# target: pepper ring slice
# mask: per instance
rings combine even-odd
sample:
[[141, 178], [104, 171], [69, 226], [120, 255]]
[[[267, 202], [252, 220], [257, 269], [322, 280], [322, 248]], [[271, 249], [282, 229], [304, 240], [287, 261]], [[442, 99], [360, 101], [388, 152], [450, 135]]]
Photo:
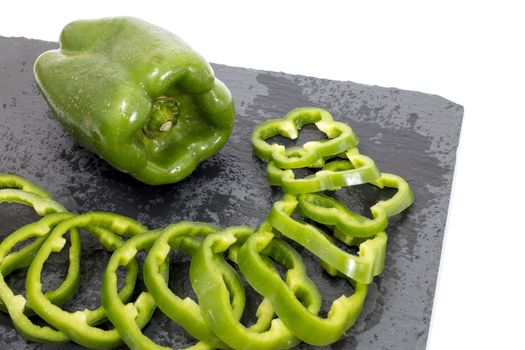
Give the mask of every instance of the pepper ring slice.
[[[65, 220], [56, 226], [35, 256], [28, 270], [26, 281], [26, 289], [27, 299], [34, 311], [48, 323], [64, 333], [72, 340], [83, 346], [94, 348], [109, 348], [119, 346], [123, 342], [116, 330], [104, 330], [93, 326], [105, 317], [105, 312], [102, 306], [94, 310], [87, 309], [70, 313], [51, 303], [45, 296], [42, 290], [41, 275], [45, 261], [49, 258], [50, 254], [61, 250], [65, 243], [63, 235], [73, 228], [85, 228], [90, 234], [94, 235], [103, 246], [110, 250], [114, 250], [123, 244], [122, 236], [130, 237], [147, 232], [147, 228], [134, 220], [117, 214], [101, 212], [90, 212]], [[138, 268], [136, 261], [126, 266], [127, 270], [124, 286], [119, 293], [120, 299], [127, 301], [131, 296], [134, 289]], [[148, 322], [154, 310], [154, 305], [149, 305], [141, 310], [140, 321], [142, 326]], [[90, 230], [89, 227], [100, 227], [105, 230]], [[73, 268], [79, 269], [79, 264], [73, 264]], [[81, 259], [78, 253], [76, 260]]]
[[[168, 257], [169, 252], [181, 250], [193, 257], [201, 245], [202, 239], [219, 231], [218, 227], [206, 223], [181, 222], [176, 224], [172, 224], [161, 230], [161, 233], [150, 250], [144, 265], [144, 280], [159, 309], [171, 319], [179, 324], [189, 333], [203, 343], [215, 348], [229, 348], [226, 344], [214, 333], [205, 319], [197, 303], [189, 297], [183, 299], [178, 296], [170, 289], [162, 275], [161, 268]], [[232, 267], [227, 265], [218, 267], [225, 281], [229, 297], [228, 308], [232, 310], [233, 316], [236, 320], [241, 318], [245, 303], [245, 296], [241, 281]], [[137, 339], [143, 339], [139, 335]]]
[[[298, 287], [297, 282], [309, 280], [300, 256], [294, 249], [283, 241], [276, 238], [270, 227], [266, 225], [247, 239], [246, 243], [239, 249], [238, 256], [239, 267], [250, 285], [259, 293], [269, 299], [280, 320], [299, 338], [307, 343], [320, 346], [332, 343], [339, 339], [347, 329], [353, 325], [360, 313], [367, 293], [367, 284], [356, 283], [354, 288], [354, 293], [349, 296], [342, 296], [334, 301], [326, 318], [317, 317], [320, 308], [311, 308], [302, 297], [304, 290]], [[282, 279], [278, 272], [270, 267], [264, 256], [270, 256], [278, 263], [287, 269], [286, 280]], [[290, 265], [287, 255], [292, 255], [296, 257], [294, 264]], [[308, 282], [314, 286], [308, 288], [315, 288], [313, 282]]]
[[[163, 231], [161, 230], [156, 230], [135, 236], [128, 240], [113, 253], [104, 273], [102, 289], [102, 303], [109, 319], [115, 327], [128, 347], [133, 350], [170, 350], [172, 349], [157, 344], [142, 333], [141, 329], [143, 325], [143, 321], [140, 315], [144, 314], [141, 310], [148, 308], [152, 308], [156, 306], [155, 301], [150, 292], [142, 292], [135, 302], [126, 304], [120, 299], [117, 286], [118, 284], [117, 271], [120, 266], [125, 266], [134, 260], [139, 251], [150, 251], [151, 247], [155, 241]], [[159, 273], [162, 279], [166, 281], [168, 277], [168, 265], [165, 260], [159, 267]], [[186, 349], [190, 350], [212, 350], [213, 348], [202, 342], [200, 342]]]
[[46, 191], [42, 188], [36, 185], [30, 181], [20, 176], [12, 174], [7, 174], [3, 173], [5, 174], [0, 174], [0, 188], [9, 188], [23, 190], [23, 191], [35, 194], [43, 198], [51, 199], [51, 195]]
[[[27, 339], [33, 341], [51, 343], [62, 343], [70, 340], [64, 333], [50, 327], [37, 325], [31, 321], [27, 314], [28, 307], [26, 299], [23, 295], [15, 294], [6, 282], [4, 278], [10, 271], [4, 271], [5, 268], [12, 270], [10, 267], [5, 265], [6, 259], [15, 253], [8, 254], [14, 246], [20, 242], [33, 237], [37, 237], [36, 241], [32, 244], [37, 243], [36, 248], [40, 246], [47, 237], [49, 233], [57, 224], [66, 219], [73, 217], [75, 214], [65, 213], [54, 213], [46, 216], [40, 220], [22, 227], [15, 231], [0, 243], [0, 264], [2, 271], [0, 274], [0, 297], [3, 301], [4, 305], [12, 320], [13, 324], [19, 333]], [[81, 243], [77, 231], [71, 235], [72, 247]], [[16, 269], [29, 265], [34, 252], [28, 251], [32, 254], [25, 254], [27, 257], [27, 264], [20, 266], [16, 266]], [[69, 297], [74, 291], [74, 289], [69, 289], [68, 294]]]
[[338, 156], [347, 158], [325, 163], [321, 169], [312, 175], [310, 175], [296, 180], [293, 169], [282, 169], [278, 168], [273, 160], [269, 162], [267, 168], [267, 177], [270, 184], [275, 185], [282, 186], [284, 192], [293, 194], [318, 192], [326, 190], [334, 190], [346, 186], [350, 186], [362, 184], [374, 181], [380, 177], [381, 173], [371, 158], [357, 153], [356, 149], [354, 148]]
[[325, 263], [332, 266], [346, 276], [360, 283], [368, 284], [372, 282], [373, 278], [381, 273], [382, 269], [382, 262], [386, 253], [386, 244], [387, 238], [383, 231], [377, 234], [372, 238], [362, 243], [359, 247], [359, 255], [355, 255], [348, 253], [334, 245], [328, 236], [313, 225], [294, 219], [292, 215], [296, 209], [298, 204], [296, 196], [289, 194], [285, 194], [282, 200], [274, 203], [267, 220], [278, 231], [285, 236], [303, 246], [319, 258]]
[[399, 176], [387, 173], [383, 173], [379, 179], [369, 182], [380, 188], [396, 188], [397, 192], [389, 199], [378, 202], [370, 208], [373, 219], [354, 213], [344, 205], [332, 197], [323, 194], [317, 193], [300, 194], [297, 196], [298, 206], [303, 215], [321, 224], [335, 227], [336, 236], [348, 245], [349, 241], [357, 237], [362, 238], [370, 237], [384, 230], [387, 226], [388, 222], [388, 218], [401, 212], [407, 208], [413, 203], [414, 197], [412, 192], [407, 182]]
[[[277, 167], [284, 169], [300, 168], [309, 166], [319, 161], [321, 158], [338, 154], [345, 151], [350, 148], [357, 146], [359, 141], [357, 136], [349, 125], [341, 122], [334, 121], [330, 113], [323, 109], [312, 107], [295, 108], [281, 119], [274, 119], [268, 120], [258, 125], [254, 130], [252, 134], [252, 143], [255, 154], [264, 160], [273, 160]], [[319, 130], [327, 135], [328, 140], [312, 141], [305, 143], [303, 146], [304, 153], [299, 156], [289, 156], [285, 146], [278, 144], [269, 144], [266, 140], [272, 137], [279, 135], [292, 139], [296, 139], [299, 131], [303, 126], [309, 124], [315, 124]]]
[[[241, 350], [257, 349], [263, 350], [286, 349], [297, 345], [300, 341], [283, 323], [280, 319], [274, 317], [274, 312], [268, 299], [263, 299], [257, 311], [258, 322], [253, 326], [249, 327], [244, 326], [228, 306], [229, 294], [221, 269], [230, 266], [224, 259], [222, 254], [235, 244], [242, 244], [253, 232], [253, 228], [240, 226], [241, 227], [230, 227], [218, 233], [210, 235], [205, 239], [193, 258], [190, 267], [190, 273], [192, 285], [199, 300], [199, 304], [205, 319], [217, 336], [234, 349]], [[308, 286], [303, 288], [299, 292], [305, 300], [309, 300], [313, 310], [317, 311], [321, 304], [319, 295], [316, 288], [309, 282]], [[259, 320], [265, 319], [263, 326]], [[297, 257], [292, 263], [297, 264]], [[264, 280], [264, 275], [258, 277]]]

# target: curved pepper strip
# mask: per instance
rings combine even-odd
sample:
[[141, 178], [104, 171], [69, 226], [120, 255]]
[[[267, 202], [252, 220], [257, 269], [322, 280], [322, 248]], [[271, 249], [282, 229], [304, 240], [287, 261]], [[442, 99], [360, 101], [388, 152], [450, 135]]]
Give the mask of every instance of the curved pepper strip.
[[[123, 244], [122, 236], [128, 237], [147, 232], [147, 228], [134, 220], [117, 214], [102, 212], [90, 212], [65, 220], [56, 226], [35, 256], [28, 270], [26, 281], [26, 291], [27, 299], [33, 310], [42, 318], [52, 326], [61, 331], [78, 344], [93, 348], [109, 348], [117, 346], [122, 343], [120, 336], [116, 330], [107, 331], [93, 326], [105, 317], [105, 312], [102, 306], [94, 310], [87, 309], [70, 313], [51, 303], [46, 297], [42, 291], [41, 273], [45, 262], [52, 252], [60, 251], [64, 247], [65, 241], [63, 237], [69, 230], [81, 228], [87, 229], [89, 233], [95, 236], [104, 247], [113, 251]], [[136, 262], [127, 265], [127, 273], [124, 286], [119, 293], [120, 299], [127, 301], [131, 296], [134, 289], [138, 268]], [[146, 324], [154, 310], [154, 305], [141, 310], [141, 327]], [[75, 259], [75, 264], [70, 264], [70, 269], [79, 270], [80, 251], [76, 256], [70, 256], [70, 260]], [[105, 230], [88, 230], [92, 227], [100, 227]]]
[[[131, 262], [136, 256], [139, 251], [150, 251], [152, 246], [155, 241], [163, 232], [163, 230], [156, 230], [135, 236], [128, 240], [112, 254], [103, 276], [102, 295], [102, 303], [109, 319], [115, 327], [128, 347], [133, 350], [170, 350], [172, 349], [157, 344], [143, 334], [141, 330], [143, 321], [139, 319], [143, 309], [148, 308], [155, 307], [155, 301], [150, 292], [142, 292], [135, 302], [126, 304], [119, 298], [118, 291], [118, 278], [116, 272], [120, 266], [125, 266]], [[167, 281], [168, 270], [166, 260], [159, 267], [158, 272], [161, 276], [162, 280]], [[199, 343], [186, 349], [190, 350], [212, 350], [213, 348], [200, 341]], [[144, 275], [148, 274], [144, 270]]]
[[[17, 189], [0, 189], [0, 202], [18, 203], [30, 206], [34, 208], [36, 213], [43, 217], [56, 213], [63, 213], [67, 212], [63, 206], [50, 198], [45, 198], [36, 194]], [[4, 278], [14, 270], [20, 269], [28, 266], [32, 260], [35, 253], [45, 241], [46, 237], [42, 237], [29, 244], [18, 251], [11, 253], [3, 258], [0, 269]], [[57, 289], [48, 291], [44, 294], [53, 304], [62, 304], [72, 296], [78, 284], [79, 273], [72, 270], [73, 263], [70, 262], [70, 266], [66, 278]], [[73, 230], [71, 238], [70, 258], [76, 256], [80, 250], [80, 239], [77, 232]], [[23, 185], [19, 187], [34, 189], [35, 185], [25, 184], [17, 180], [17, 184], [11, 183], [14, 186]], [[1, 299], [0, 302], [0, 310], [6, 312], [8, 311]], [[31, 313], [31, 308], [26, 304], [25, 313]], [[36, 193], [39, 192], [37, 187]]]
[[[27, 302], [24, 296], [15, 294], [7, 284], [4, 278], [6, 275], [3, 270], [0, 274], [0, 298], [2, 299], [15, 327], [20, 334], [27, 339], [33, 341], [51, 343], [61, 343], [69, 341], [69, 338], [63, 333], [48, 326], [40, 326], [33, 323], [26, 314], [27, 306]], [[48, 215], [36, 222], [25, 226], [15, 231], [0, 243], [0, 266], [4, 267], [4, 258], [9, 257], [9, 252], [18, 243], [32, 237], [38, 237], [36, 241], [40, 241], [46, 238], [51, 229], [64, 220], [73, 217], [75, 214], [65, 213], [54, 213]], [[80, 242], [77, 232], [77, 237], [75, 241], [72, 233], [72, 245]], [[27, 255], [31, 260], [34, 254]], [[75, 290], [71, 290], [71, 295]]]
[[[205, 319], [217, 336], [234, 349], [241, 350], [255, 349], [260, 350], [286, 349], [296, 345], [301, 341], [278, 319], [273, 319], [270, 325], [262, 329], [255, 330], [245, 327], [233, 313], [229, 304], [229, 292], [221, 272], [222, 266], [228, 266], [221, 254], [237, 242], [241, 243], [253, 233], [253, 228], [240, 226], [228, 228], [218, 233], [210, 235], [204, 240], [201, 246], [193, 257], [190, 267], [190, 273], [192, 286], [199, 300], [199, 304]], [[310, 283], [305, 287], [303, 283], [301, 292], [304, 299], [310, 301], [313, 308], [320, 307], [320, 297]], [[266, 302], [262, 305], [264, 309], [259, 308], [257, 314], [270, 312], [273, 317], [273, 309]]]
[[[13, 247], [23, 241], [18, 239], [26, 240], [32, 237], [38, 237], [34, 242], [17, 251], [6, 256], [0, 263], [1, 275], [5, 278], [14, 271], [27, 267], [30, 265], [37, 251], [47, 238], [50, 231], [44, 232], [34, 232], [30, 235], [20, 235], [15, 231], [3, 240], [7, 242]], [[46, 291], [45, 295], [47, 299], [55, 305], [59, 305], [63, 304], [73, 296], [78, 285], [79, 276], [78, 272], [73, 266], [75, 262], [77, 254], [80, 250], [80, 237], [77, 231], [73, 229], [70, 240], [71, 246], [69, 251], [70, 263], [66, 277], [57, 289]], [[29, 316], [35, 315], [29, 304], [26, 304], [24, 312]], [[8, 312], [2, 302], [0, 310]], [[53, 216], [60, 213], [54, 213], [46, 216]]]
[[[21, 177], [9, 174], [0, 174], [0, 203], [5, 202], [11, 203], [15, 202], [33, 207], [37, 213], [41, 216], [51, 213], [67, 211], [63, 206], [51, 199], [50, 195], [42, 189]], [[4, 258], [1, 267], [1, 272], [6, 275], [17, 269], [22, 268], [28, 265], [27, 260], [28, 255], [40, 246], [41, 242], [34, 242], [16, 252], [10, 254]], [[0, 301], [0, 310], [6, 311], [1, 300]]]
[[[259, 293], [269, 299], [280, 320], [298, 337], [305, 342], [313, 345], [322, 346], [335, 342], [354, 324], [360, 313], [365, 299], [368, 287], [366, 284], [356, 283], [354, 287], [354, 293], [348, 297], [344, 295], [334, 301], [326, 318], [317, 317], [318, 310], [313, 310], [305, 304], [294, 282], [299, 278], [307, 280], [304, 264], [289, 266], [281, 251], [284, 247], [301, 261], [300, 255], [292, 248], [283, 242], [277, 240], [271, 230], [262, 228], [248, 238], [244, 245], [238, 250], [238, 261], [240, 269], [250, 285]], [[269, 267], [262, 256], [269, 256], [288, 269], [286, 281], [282, 280], [279, 274]]]
[[[181, 325], [192, 336], [211, 347], [226, 349], [227, 345], [217, 337], [206, 321], [197, 303], [190, 298], [183, 299], [174, 294], [167, 284], [160, 271], [160, 267], [164, 264], [171, 250], [181, 250], [193, 257], [200, 246], [202, 239], [219, 231], [218, 227], [203, 223], [179, 222], [168, 226], [162, 230], [160, 235], [149, 252], [144, 264], [144, 281], [159, 308], [165, 314], [171, 319]], [[245, 303], [245, 295], [241, 280], [230, 265], [222, 265], [217, 267], [224, 278], [229, 296], [228, 306], [232, 311], [234, 319], [238, 320], [241, 318]]]
[[17, 189], [22, 190], [26, 192], [32, 193], [41, 197], [44, 198], [52, 199], [51, 195], [46, 191], [42, 188], [36, 185], [30, 181], [20, 176], [12, 174], [7, 174], [3, 173], [5, 174], [0, 174], [0, 189], [5, 188]]
[[390, 217], [400, 213], [410, 206], [414, 200], [414, 195], [408, 183], [401, 177], [397, 175], [388, 173], [382, 173], [382, 176], [376, 181], [370, 183], [380, 188], [388, 187], [389, 188], [397, 188], [397, 193], [393, 196], [391, 200], [383, 201], [379, 202], [371, 208], [373, 215], [378, 215], [378, 211], [385, 211], [387, 216]]
[[370, 237], [379, 232], [383, 231], [386, 227], [388, 223], [388, 218], [401, 212], [407, 208], [413, 203], [414, 195], [407, 182], [399, 176], [393, 174], [383, 173], [380, 178], [370, 183], [380, 188], [396, 188], [397, 192], [388, 200], [380, 201], [370, 208], [373, 218], [373, 220], [358, 214], [353, 213], [350, 209], [335, 199], [326, 195], [317, 193], [301, 194], [297, 196], [298, 207], [303, 215], [319, 223], [330, 226], [335, 226], [337, 230], [337, 236], [347, 243], [348, 238], [353, 238], [358, 237], [363, 238]]
[[327, 264], [332, 266], [346, 276], [360, 283], [368, 284], [372, 282], [374, 276], [379, 274], [378, 264], [383, 261], [386, 253], [386, 234], [381, 232], [373, 238], [366, 241], [359, 246], [359, 255], [357, 256], [346, 252], [334, 245], [328, 237], [321, 231], [315, 227], [309, 224], [295, 220], [292, 216], [297, 207], [298, 202], [296, 196], [286, 193], [282, 200], [274, 203], [267, 220], [279, 232], [303, 246]]
[[0, 202], [17, 203], [33, 207], [36, 213], [40, 216], [45, 216], [45, 215], [57, 212], [66, 212], [66, 209], [60, 204], [49, 198], [45, 198], [40, 196], [36, 194], [17, 189], [12, 189], [0, 189]]
[[[12, 273], [13, 271], [21, 269], [28, 266], [31, 262], [35, 252], [43, 243], [48, 236], [40, 237], [33, 242], [14, 252], [10, 253], [1, 260], [0, 265], [0, 272], [5, 277]], [[4, 307], [0, 297], [0, 311], [8, 312]], [[10, 238], [10, 236], [14, 234], [13, 232], [3, 240], [2, 243]], [[21, 243], [21, 241], [16, 241], [14, 245]], [[47, 215], [53, 215], [57, 213], [55, 213]]]
[[[321, 158], [338, 154], [357, 145], [359, 141], [357, 136], [347, 124], [340, 122], [334, 121], [330, 113], [323, 109], [310, 107], [292, 109], [284, 118], [268, 120], [258, 125], [254, 130], [252, 134], [252, 143], [255, 154], [264, 160], [273, 160], [276, 166], [282, 169], [286, 169], [307, 167], [319, 161]], [[303, 126], [308, 124], [315, 124], [318, 129], [327, 135], [328, 140], [312, 141], [305, 143], [302, 147], [304, 152], [300, 155], [295, 155], [291, 156], [283, 145], [277, 144], [270, 144], [265, 140], [278, 135], [292, 139], [296, 139], [299, 131]]]
[[340, 160], [331, 162], [324, 165], [322, 169], [313, 174], [296, 180], [293, 170], [289, 169], [283, 170], [276, 166], [275, 162], [271, 161], [267, 167], [267, 177], [270, 184], [273, 185], [282, 186], [284, 192], [294, 194], [320, 192], [326, 190], [334, 190], [346, 186], [352, 186], [371, 182], [377, 179], [382, 175], [372, 159], [366, 156], [349, 151], [345, 153], [346, 160]]
[[[0, 174], [0, 202], [17, 203], [32, 207], [39, 216], [44, 216], [52, 213], [61, 212], [66, 212], [66, 209], [60, 204], [52, 199], [46, 192], [30, 182], [22, 178], [15, 175], [4, 174]], [[2, 264], [1, 272], [6, 276], [13, 271], [28, 266], [27, 259], [34, 251], [40, 247], [43, 241], [36, 241], [23, 248], [4, 257]], [[0, 297], [0, 310], [6, 312], [8, 311]]]
[[[59, 212], [67, 212], [63, 206], [50, 198], [50, 196], [37, 186], [26, 180], [17, 176], [4, 174], [0, 177], [3, 181], [1, 186], [6, 186], [20, 188], [25, 190], [15, 189], [0, 189], [0, 202], [14, 202], [30, 206], [34, 208], [37, 214], [44, 216]], [[56, 305], [61, 305], [71, 298], [77, 288], [80, 275], [78, 264], [78, 257], [80, 253], [80, 239], [76, 230], [72, 230], [71, 239], [71, 245], [69, 253], [70, 261], [69, 268], [65, 279], [57, 289], [46, 291], [45, 296], [52, 303]], [[47, 237], [47, 236], [38, 239], [19, 250], [4, 257], [0, 269], [4, 278], [13, 271], [19, 269], [26, 267], [30, 264], [36, 252], [41, 246]], [[0, 297], [0, 310], [6, 312], [8, 311]], [[28, 304], [26, 304], [25, 313], [29, 315], [33, 313]], [[90, 230], [98, 231], [103, 234], [104, 229], [89, 227]], [[27, 193], [26, 189], [32, 191]], [[45, 198], [40, 195], [47, 195]], [[100, 321], [104, 321], [101, 317]]]

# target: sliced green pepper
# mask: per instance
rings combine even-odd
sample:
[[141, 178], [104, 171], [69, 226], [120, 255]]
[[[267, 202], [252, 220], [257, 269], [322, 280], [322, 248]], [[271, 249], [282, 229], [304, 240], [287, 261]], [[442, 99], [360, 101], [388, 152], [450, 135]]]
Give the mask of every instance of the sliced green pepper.
[[[135, 236], [127, 241], [113, 253], [104, 273], [102, 289], [102, 303], [109, 319], [115, 327], [128, 347], [133, 350], [168, 350], [172, 349], [154, 343], [151, 339], [144, 335], [141, 330], [145, 322], [143, 309], [152, 309], [156, 305], [153, 296], [148, 292], [142, 292], [134, 303], [125, 304], [119, 296], [118, 289], [118, 278], [116, 273], [120, 266], [126, 266], [134, 260], [139, 251], [144, 251], [149, 252], [154, 242], [165, 231], [161, 230], [156, 230]], [[169, 271], [167, 261], [163, 261], [158, 267], [157, 271], [163, 281], [167, 284], [168, 273]], [[186, 349], [190, 350], [210, 350], [213, 348], [201, 342], [200, 342], [193, 346]], [[148, 275], [144, 270], [144, 276]]]
[[[26, 279], [26, 289], [27, 299], [34, 311], [48, 323], [64, 333], [72, 340], [82, 345], [93, 348], [108, 348], [120, 345], [122, 341], [116, 330], [104, 330], [93, 326], [106, 316], [103, 307], [93, 310], [88, 309], [71, 313], [65, 311], [58, 306], [51, 303], [46, 297], [42, 291], [41, 273], [45, 262], [52, 252], [60, 251], [64, 247], [65, 241], [63, 237], [69, 230], [83, 228], [96, 237], [103, 246], [110, 250], [115, 250], [124, 243], [120, 236], [130, 237], [147, 232], [147, 228], [132, 219], [112, 213], [96, 212], [90, 212], [63, 221], [56, 226], [35, 256], [29, 268]], [[137, 265], [136, 261], [126, 265], [127, 271], [124, 287], [120, 290], [119, 295], [122, 300], [127, 301], [131, 296], [133, 292], [137, 275]], [[142, 327], [148, 321], [154, 310], [154, 305], [146, 305], [150, 307], [140, 309], [141, 313]], [[70, 269], [79, 269], [80, 251], [70, 256], [70, 260], [76, 260], [76, 264], [70, 264]], [[105, 230], [89, 230], [93, 227], [101, 227]]]
[[[311, 290], [316, 287], [308, 278], [300, 255], [291, 247], [282, 241], [276, 238], [268, 225], [263, 225], [256, 233], [249, 237], [245, 243], [238, 251], [238, 263], [241, 270], [250, 285], [259, 293], [269, 299], [280, 320], [298, 337], [307, 343], [320, 346], [332, 343], [339, 339], [347, 329], [353, 325], [360, 313], [367, 293], [367, 284], [356, 283], [353, 295], [347, 296], [342, 296], [333, 302], [332, 306], [326, 318], [318, 317], [319, 308], [305, 302], [304, 294], [306, 290]], [[287, 269], [286, 280], [282, 280], [278, 272], [271, 268], [262, 256], [268, 256]], [[289, 259], [292, 255], [295, 259]]]
[[[55, 201], [42, 189], [28, 181], [15, 175], [4, 174], [0, 174], [0, 202], [15, 203], [23, 204], [32, 207], [38, 215], [43, 216], [60, 212], [66, 212], [66, 209], [60, 204]], [[26, 246], [20, 250], [9, 254], [2, 259], [1, 268], [1, 272], [5, 277], [13, 271], [27, 266], [30, 262], [34, 253], [40, 246], [44, 240], [38, 240]], [[59, 290], [58, 294], [63, 293], [64, 298], [70, 295], [69, 290], [63, 288]], [[0, 310], [6, 312], [8, 311], [0, 297]], [[54, 297], [50, 294], [46, 295], [48, 296]], [[72, 275], [67, 277], [75, 277]]]
[[22, 190], [26, 192], [32, 193], [43, 198], [51, 199], [51, 195], [46, 191], [28, 180], [20, 176], [12, 174], [0, 174], [0, 188], [9, 188]]
[[[27, 339], [33, 341], [51, 343], [62, 343], [70, 340], [65, 334], [50, 327], [37, 325], [30, 320], [26, 313], [28, 309], [25, 296], [14, 294], [3, 278], [7, 275], [4, 270], [5, 259], [15, 253], [8, 254], [16, 244], [32, 237], [38, 237], [34, 243], [38, 243], [36, 248], [43, 243], [43, 239], [47, 238], [49, 232], [58, 224], [64, 220], [73, 217], [75, 214], [65, 213], [54, 213], [46, 216], [37, 222], [25, 226], [15, 231], [2, 241], [0, 245], [0, 265], [2, 268], [0, 275], [0, 297], [4, 303], [4, 305], [12, 320], [13, 324], [19, 333]], [[71, 235], [72, 244], [72, 248], [80, 243], [77, 231]], [[26, 254], [28, 266], [34, 255], [34, 251], [30, 254]], [[74, 290], [69, 288], [67, 298], [73, 294]], [[25, 267], [26, 265], [16, 267], [18, 268]]]
[[44, 216], [52, 213], [61, 212], [66, 212], [66, 209], [60, 204], [49, 198], [45, 198], [35, 194], [21, 190], [17, 189], [12, 189], [0, 189], [0, 202], [15, 203], [23, 204], [32, 207], [39, 216]]
[[388, 187], [389, 188], [396, 188], [397, 190], [396, 194], [389, 200], [377, 202], [371, 209], [373, 216], [380, 216], [379, 212], [384, 211], [388, 217], [396, 215], [408, 208], [414, 202], [414, 195], [408, 183], [401, 177], [397, 175], [388, 173], [382, 173], [381, 177], [377, 180], [370, 183], [380, 188]]
[[[260, 350], [286, 349], [297, 345], [300, 340], [278, 319], [273, 319], [270, 324], [260, 328], [256, 322], [256, 329], [248, 328], [241, 324], [238, 316], [234, 315], [229, 304], [230, 297], [225, 279], [221, 271], [225, 266], [229, 266], [224, 260], [222, 253], [229, 249], [232, 245], [242, 243], [253, 233], [253, 229], [248, 227], [230, 227], [220, 232], [208, 236], [194, 255], [190, 267], [191, 283], [199, 300], [199, 304], [204, 317], [217, 336], [234, 349], [243, 350], [255, 349]], [[309, 280], [309, 284], [300, 292], [303, 298], [310, 301], [313, 309], [320, 307], [320, 296]], [[257, 316], [269, 320], [273, 318], [274, 313], [273, 309], [268, 301], [262, 302], [257, 312]], [[298, 257], [294, 257], [296, 264]]]
[[296, 220], [291, 216], [296, 209], [298, 204], [296, 196], [286, 193], [282, 200], [274, 203], [267, 220], [279, 232], [303, 246], [327, 264], [333, 267], [348, 277], [360, 283], [370, 284], [374, 277], [382, 272], [382, 266], [380, 262], [384, 261], [384, 257], [386, 253], [386, 244], [387, 238], [385, 233], [381, 232], [375, 235], [375, 237], [364, 242], [359, 247], [359, 256], [348, 253], [339, 248], [333, 244], [327, 235], [312, 225]]
[[[170, 250], [181, 250], [193, 257], [200, 246], [202, 238], [206, 237], [218, 231], [218, 227], [209, 224], [201, 223], [182, 222], [170, 225], [162, 230], [158, 238], [149, 252], [144, 265], [144, 280], [159, 309], [171, 319], [179, 324], [194, 337], [204, 343], [214, 348], [228, 349], [227, 345], [217, 337], [206, 321], [197, 303], [190, 298], [183, 299], [174, 294], [167, 284], [161, 273], [160, 269], [168, 257]], [[229, 298], [229, 306], [236, 320], [240, 320], [245, 303], [245, 293], [238, 275], [229, 265], [218, 266], [218, 268], [225, 281]]]
[[[32, 206], [39, 215], [44, 216], [59, 212], [66, 212], [66, 210], [62, 205], [51, 199], [50, 195], [41, 188], [22, 178], [15, 175], [4, 174], [0, 174], [0, 187], [11, 187], [0, 189], [0, 202], [14, 202], [27, 205]], [[56, 305], [61, 305], [70, 299], [77, 287], [80, 275], [79, 269], [80, 239], [76, 230], [72, 230], [71, 237], [71, 246], [69, 252], [70, 259], [68, 271], [66, 277], [57, 289], [46, 291], [45, 296], [50, 302]], [[14, 237], [24, 237], [25, 240], [35, 236], [39, 236], [39, 238], [15, 252], [10, 253], [3, 258], [0, 267], [2, 273], [4, 278], [13, 271], [19, 269], [26, 267], [31, 263], [35, 254], [47, 237], [50, 232], [37, 232], [33, 235], [20, 235], [16, 232], [5, 239], [15, 245], [22, 241], [13, 241]], [[90, 230], [97, 231], [102, 235], [104, 234], [104, 228], [89, 227]], [[33, 312], [26, 302], [24, 312], [30, 316]], [[0, 310], [8, 313], [8, 311], [0, 297]], [[102, 321], [103, 314], [99, 313]]]
[[165, 30], [135, 18], [120, 17], [95, 20], [76, 21], [69, 24], [63, 29], [60, 39], [60, 49], [43, 53], [35, 63], [35, 77], [38, 84], [60, 123], [80, 144], [96, 153], [114, 167], [133, 176], [144, 183], [155, 185], [177, 182], [189, 175], [200, 162], [214, 154], [226, 143], [232, 131], [235, 114], [232, 97], [228, 89], [215, 77], [209, 64], [177, 36]]
[[369, 182], [380, 188], [388, 187], [397, 189], [397, 193], [388, 200], [380, 201], [370, 208], [373, 219], [369, 219], [361, 215], [356, 214], [352, 212], [344, 205], [335, 199], [326, 195], [317, 193], [301, 194], [297, 196], [298, 206], [304, 216], [324, 225], [335, 226], [339, 238], [346, 242], [349, 239], [360, 237], [364, 238], [369, 237], [385, 229], [388, 223], [388, 218], [401, 212], [410, 206], [413, 202], [414, 196], [407, 182], [402, 178], [393, 174], [383, 173], [379, 179]]
[[381, 174], [374, 162], [370, 157], [355, 153], [354, 148], [344, 154], [345, 160], [338, 160], [327, 163], [318, 171], [314, 174], [300, 179], [296, 179], [293, 170], [289, 169], [284, 170], [277, 167], [274, 161], [269, 162], [267, 168], [267, 177], [270, 184], [275, 185], [282, 186], [285, 192], [294, 194], [319, 192], [326, 190], [334, 190], [346, 186], [357, 185], [374, 181], [379, 178]]
[[[273, 160], [277, 167], [284, 169], [307, 167], [319, 161], [321, 158], [338, 154], [356, 146], [359, 142], [357, 136], [347, 124], [340, 122], [334, 121], [330, 113], [323, 109], [311, 107], [305, 107], [291, 110], [284, 118], [268, 120], [258, 125], [254, 130], [252, 134], [252, 143], [255, 154], [264, 160]], [[292, 154], [288, 153], [285, 147], [279, 144], [270, 144], [265, 140], [278, 135], [292, 139], [296, 139], [299, 131], [303, 126], [308, 124], [315, 124], [319, 130], [327, 135], [328, 140], [314, 141], [307, 142], [302, 146], [303, 152], [300, 154], [295, 154], [292, 147]]]
[[[29, 181], [17, 175], [5, 174], [0, 174], [0, 203], [5, 202], [11, 203], [15, 202], [33, 207], [39, 216], [43, 216], [47, 214], [66, 211], [64, 207], [53, 200], [47, 192]], [[1, 272], [6, 276], [14, 270], [25, 267], [29, 264], [27, 261], [28, 257], [39, 247], [42, 242], [34, 242], [15, 252], [11, 253], [2, 259]], [[0, 299], [0, 310], [7, 311], [4, 306]]]

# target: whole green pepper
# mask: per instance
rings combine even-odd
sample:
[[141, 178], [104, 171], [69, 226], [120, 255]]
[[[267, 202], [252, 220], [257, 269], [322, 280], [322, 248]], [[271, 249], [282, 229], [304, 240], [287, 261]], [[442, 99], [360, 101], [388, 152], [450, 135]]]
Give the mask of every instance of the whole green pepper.
[[120, 17], [95, 20], [76, 21], [67, 25], [60, 35], [60, 49], [43, 53], [36, 61], [34, 71], [36, 80], [61, 125], [82, 145], [99, 155], [114, 167], [133, 176], [144, 183], [155, 185], [177, 182], [189, 175], [202, 161], [219, 151], [228, 139], [232, 131], [235, 114], [232, 96], [223, 83], [216, 79], [210, 65], [177, 36], [165, 30], [135, 18]]

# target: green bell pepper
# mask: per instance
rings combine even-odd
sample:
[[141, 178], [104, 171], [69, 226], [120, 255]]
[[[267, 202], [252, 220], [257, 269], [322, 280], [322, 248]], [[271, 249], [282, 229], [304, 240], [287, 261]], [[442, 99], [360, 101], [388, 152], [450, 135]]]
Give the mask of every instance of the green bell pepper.
[[96, 153], [114, 167], [133, 176], [144, 183], [155, 185], [177, 182], [189, 175], [202, 161], [219, 151], [231, 135], [235, 114], [232, 96], [224, 84], [214, 77], [213, 70], [205, 60], [178, 37], [165, 30], [135, 18], [120, 17], [95, 20], [76, 21], [67, 25], [61, 33], [59, 49], [45, 52], [37, 59], [34, 69], [35, 79], [60, 123], [80, 144]]

